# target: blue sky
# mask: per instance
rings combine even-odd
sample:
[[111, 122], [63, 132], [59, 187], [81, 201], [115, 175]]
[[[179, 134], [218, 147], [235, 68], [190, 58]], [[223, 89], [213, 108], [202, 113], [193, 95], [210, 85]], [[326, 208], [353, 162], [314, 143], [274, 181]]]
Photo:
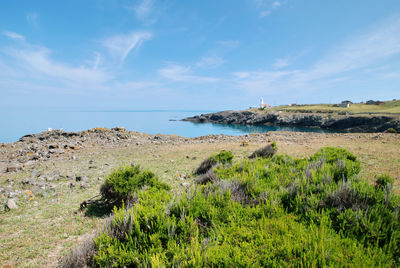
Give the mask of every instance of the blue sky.
[[135, 1], [107, 0], [30, 1], [0, 1], [0, 106], [5, 107], [50, 107], [104, 109], [244, 109], [258, 104], [260, 97], [267, 103], [274, 105], [290, 103], [333, 103], [344, 100], [363, 101], [370, 99], [386, 100], [400, 97], [400, 0], [338, 0], [332, 1], [310, 0], [269, 0], [169, 1], [145, 0]]

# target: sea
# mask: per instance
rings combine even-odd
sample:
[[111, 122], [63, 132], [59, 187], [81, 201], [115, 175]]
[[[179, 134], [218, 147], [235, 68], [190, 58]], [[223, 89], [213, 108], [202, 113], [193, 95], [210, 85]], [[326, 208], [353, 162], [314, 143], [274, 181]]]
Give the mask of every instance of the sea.
[[241, 135], [252, 133], [262, 133], [281, 130], [288, 131], [321, 132], [323, 130], [308, 128], [282, 127], [254, 126], [226, 125], [207, 123], [196, 123], [181, 121], [184, 118], [206, 113], [216, 112], [218, 111], [184, 110], [92, 110], [78, 109], [74, 110], [70, 109], [29, 109], [1, 108], [0, 125], [0, 143], [8, 143], [18, 141], [23, 135], [38, 133], [52, 129], [61, 129], [65, 131], [80, 131], [98, 127], [112, 128], [117, 126], [126, 128], [128, 130], [142, 132], [150, 134], [172, 134], [187, 137], [194, 137], [212, 134]]

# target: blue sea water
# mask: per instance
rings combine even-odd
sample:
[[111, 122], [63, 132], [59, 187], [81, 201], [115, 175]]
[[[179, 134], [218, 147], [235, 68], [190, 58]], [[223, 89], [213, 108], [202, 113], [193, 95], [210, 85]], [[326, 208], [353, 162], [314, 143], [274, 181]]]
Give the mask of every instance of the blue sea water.
[[95, 110], [72, 110], [50, 109], [5, 109], [1, 108], [0, 124], [1, 128], [0, 135], [0, 142], [13, 142], [25, 135], [44, 131], [49, 128], [56, 129], [62, 129], [65, 131], [80, 131], [96, 127], [105, 127], [110, 128], [118, 126], [124, 127], [128, 130], [143, 132], [150, 134], [174, 134], [186, 137], [193, 137], [214, 134], [237, 135], [242, 135], [256, 132], [260, 133], [278, 130], [301, 131], [320, 131], [315, 129], [282, 127], [250, 126], [224, 125], [207, 123], [202, 124], [180, 121], [180, 119], [204, 113], [215, 112], [217, 111], [193, 111], [153, 110], [139, 111], [141, 110], [111, 110], [107, 111]]

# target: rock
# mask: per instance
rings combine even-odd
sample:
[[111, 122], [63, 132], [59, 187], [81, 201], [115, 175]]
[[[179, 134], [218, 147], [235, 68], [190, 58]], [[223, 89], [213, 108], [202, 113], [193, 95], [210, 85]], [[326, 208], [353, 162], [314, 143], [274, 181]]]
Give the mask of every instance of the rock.
[[69, 188], [74, 188], [76, 184], [74, 183], [76, 182], [72, 182], [69, 184]]
[[15, 199], [8, 199], [7, 203], [6, 204], [6, 208], [10, 210], [15, 209], [19, 208], [18, 207], [15, 201], [13, 200]]
[[56, 144], [50, 144], [48, 147], [48, 149], [57, 149], [58, 147], [58, 145]]
[[81, 182], [80, 186], [82, 189], [86, 189], [90, 187], [90, 185], [89, 184], [85, 182]]
[[75, 179], [78, 183], [80, 181], [81, 182], [85, 182], [85, 183], [89, 181], [88, 177], [84, 176], [76, 176], [76, 179]]
[[31, 174], [32, 179], [33, 178], [41, 176], [40, 175], [40, 174], [37, 170], [33, 170]]
[[14, 164], [7, 166], [6, 172], [14, 172], [18, 170], [19, 168], [19, 166]]
[[29, 178], [26, 178], [22, 180], [22, 184], [27, 185], [28, 184], [32, 184], [32, 179], [28, 177]]
[[179, 184], [184, 187], [187, 187], [191, 184], [187, 182], [182, 182], [184, 183]]

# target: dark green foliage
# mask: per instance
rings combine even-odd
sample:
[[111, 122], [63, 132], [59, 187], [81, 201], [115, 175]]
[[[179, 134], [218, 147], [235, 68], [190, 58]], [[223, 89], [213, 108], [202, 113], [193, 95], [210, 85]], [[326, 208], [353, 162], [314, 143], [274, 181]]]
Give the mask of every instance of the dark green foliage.
[[232, 152], [222, 150], [219, 154], [213, 155], [204, 160], [196, 170], [194, 173], [197, 175], [199, 175], [207, 173], [207, 172], [218, 164], [232, 164], [233, 155]]
[[253, 152], [249, 157], [250, 158], [254, 158], [258, 157], [267, 158], [274, 156], [277, 151], [277, 147], [276, 142], [274, 142], [270, 144]]
[[248, 159], [229, 165], [220, 165], [212, 170], [218, 179], [208, 179], [175, 199], [164, 187], [150, 187], [147, 191], [137, 191], [137, 201], [133, 207], [114, 209], [115, 215], [104, 230], [95, 240], [96, 254], [93, 259], [99, 267], [135, 267], [139, 266], [166, 267], [273, 267], [277, 266], [314, 267], [336, 266], [345, 267], [392, 267], [400, 264], [400, 201], [398, 196], [387, 190], [391, 181], [384, 176], [375, 188], [358, 178], [359, 162], [351, 153], [341, 148], [324, 148], [310, 158], [296, 159], [277, 155], [271, 158]]
[[141, 169], [137, 164], [136, 166], [121, 167], [106, 178], [106, 180], [100, 189], [101, 197], [104, 203], [113, 206], [120, 206], [124, 202], [134, 202], [136, 198], [137, 191], [142, 189], [145, 187], [154, 187], [158, 189], [169, 189], [168, 185], [159, 181], [155, 174], [150, 171]]
[[385, 131], [388, 133], [398, 133], [396, 129], [392, 128], [389, 128]]
[[392, 188], [393, 182], [394, 182], [393, 177], [392, 179], [389, 175], [383, 174], [385, 175], [378, 176], [375, 181], [377, 189], [378, 188], [383, 189], [388, 188], [386, 187]]

